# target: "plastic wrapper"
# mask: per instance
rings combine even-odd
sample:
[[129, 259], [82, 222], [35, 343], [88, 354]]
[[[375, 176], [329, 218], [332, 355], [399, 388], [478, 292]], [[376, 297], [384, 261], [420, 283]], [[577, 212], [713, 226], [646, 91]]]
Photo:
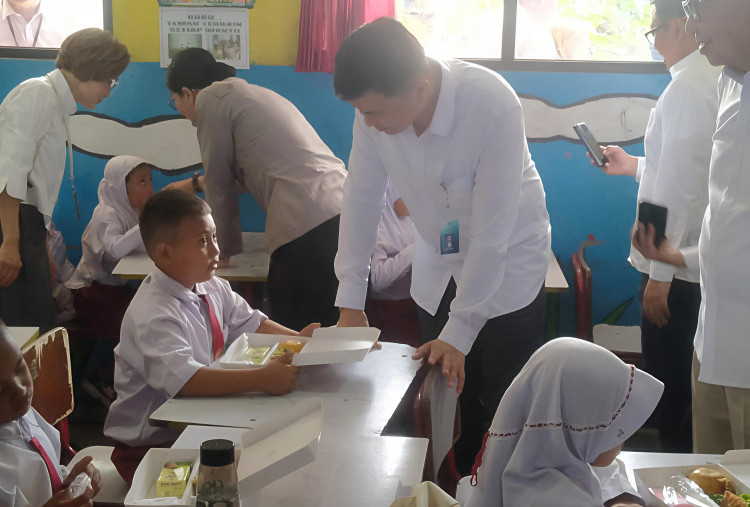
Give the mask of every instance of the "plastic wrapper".
[[69, 487], [70, 494], [74, 498], [81, 496], [91, 484], [91, 480], [90, 476], [85, 473], [79, 473], [75, 478]]
[[717, 504], [707, 495], [703, 491], [697, 484], [683, 475], [677, 475], [669, 478], [664, 486], [649, 488], [651, 492], [666, 505], [678, 507], [717, 507]]

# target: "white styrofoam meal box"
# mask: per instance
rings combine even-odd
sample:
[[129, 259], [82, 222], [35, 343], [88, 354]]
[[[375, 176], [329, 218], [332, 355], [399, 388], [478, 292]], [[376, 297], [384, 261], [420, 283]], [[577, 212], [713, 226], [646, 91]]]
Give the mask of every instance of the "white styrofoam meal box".
[[[241, 435], [242, 446], [237, 451], [237, 471], [241, 498], [245, 498], [266, 485], [314, 461], [322, 426], [322, 400], [318, 398], [308, 398]], [[164, 464], [171, 461], [190, 461], [194, 463], [190, 481], [198, 474], [200, 449], [176, 449], [154, 448], [149, 450], [135, 472], [132, 485], [125, 499], [125, 507], [165, 505], [186, 507], [195, 505], [195, 497], [189, 484], [182, 498], [171, 500], [156, 498], [156, 481]]]
[[332, 364], [362, 361], [378, 339], [381, 330], [371, 327], [328, 327], [315, 329], [300, 353], [295, 354], [291, 364], [299, 366], [310, 365]]

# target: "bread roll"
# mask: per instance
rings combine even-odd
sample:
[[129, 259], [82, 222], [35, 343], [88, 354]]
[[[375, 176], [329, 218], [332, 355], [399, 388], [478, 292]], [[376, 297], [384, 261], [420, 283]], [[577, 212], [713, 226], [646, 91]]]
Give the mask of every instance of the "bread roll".
[[694, 482], [707, 494], [722, 494], [726, 491], [735, 492], [735, 490], [729, 478], [728, 478], [716, 470], [705, 468], [698, 468], [687, 477]]

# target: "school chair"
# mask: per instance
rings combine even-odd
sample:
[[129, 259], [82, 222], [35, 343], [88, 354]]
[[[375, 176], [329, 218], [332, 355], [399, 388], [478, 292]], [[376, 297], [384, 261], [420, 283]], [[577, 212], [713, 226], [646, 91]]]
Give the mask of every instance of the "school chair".
[[32, 405], [43, 418], [59, 430], [61, 441], [61, 461], [70, 467], [85, 456], [92, 456], [94, 465], [101, 471], [102, 489], [96, 497], [94, 504], [104, 507], [123, 505], [128, 489], [126, 484], [114, 467], [110, 458], [114, 447], [96, 446], [88, 447], [76, 453], [70, 446], [67, 416], [73, 411], [74, 403], [68, 334], [64, 328], [59, 327], [50, 331], [23, 348], [22, 353], [31, 373], [34, 389]]
[[585, 247], [595, 246], [604, 242], [595, 240], [594, 235], [588, 234], [588, 240], [581, 242], [578, 250], [572, 254], [571, 259], [574, 272], [575, 300], [575, 337], [590, 341], [609, 350], [619, 357], [625, 363], [639, 365], [641, 360], [640, 326], [624, 326], [605, 324], [598, 324], [594, 326], [592, 320], [592, 307], [593, 295], [591, 270], [585, 259]]
[[[424, 380], [421, 384], [414, 399], [412, 412], [413, 420], [413, 437], [428, 438], [428, 449], [423, 474], [423, 480], [435, 482], [445, 491], [452, 496], [455, 492], [456, 484], [461, 477], [456, 467], [454, 452], [452, 446], [449, 450], [438, 470], [434, 470], [433, 455], [435, 448], [433, 441], [433, 406], [437, 403], [436, 397], [436, 386], [445, 389], [442, 374], [442, 369], [439, 364], [431, 365], [425, 362], [420, 369], [417, 375], [424, 374]], [[452, 445], [456, 442], [460, 434], [460, 420], [459, 405], [457, 402], [453, 424]]]

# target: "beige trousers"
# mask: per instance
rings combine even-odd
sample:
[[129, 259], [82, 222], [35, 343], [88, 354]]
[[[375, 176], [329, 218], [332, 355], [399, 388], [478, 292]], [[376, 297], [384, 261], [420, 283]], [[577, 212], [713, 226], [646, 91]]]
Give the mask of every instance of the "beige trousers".
[[731, 449], [741, 449], [750, 448], [750, 389], [724, 386], [704, 383], [698, 380], [700, 372], [700, 364], [694, 352], [692, 363], [692, 409], [693, 431], [693, 450], [697, 453], [703, 453], [722, 454]]

